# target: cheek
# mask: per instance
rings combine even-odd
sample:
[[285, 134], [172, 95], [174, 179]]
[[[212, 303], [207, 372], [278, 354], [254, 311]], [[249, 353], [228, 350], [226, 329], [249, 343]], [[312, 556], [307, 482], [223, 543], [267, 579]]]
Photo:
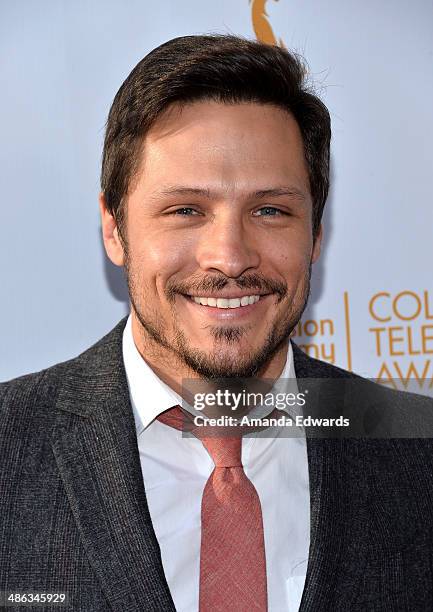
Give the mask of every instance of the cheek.
[[268, 260], [277, 272], [283, 276], [288, 284], [304, 276], [306, 272], [309, 268], [311, 256], [311, 246], [307, 240], [302, 244], [297, 241], [284, 240], [284, 242], [274, 243], [271, 249], [268, 246]]
[[150, 282], [164, 281], [173, 275], [181, 271], [185, 272], [191, 264], [191, 255], [192, 251], [191, 246], [180, 241], [174, 241], [170, 239], [167, 233], [152, 236], [148, 235], [140, 239], [137, 235], [130, 242], [130, 259], [135, 270], [140, 276], [149, 279]]

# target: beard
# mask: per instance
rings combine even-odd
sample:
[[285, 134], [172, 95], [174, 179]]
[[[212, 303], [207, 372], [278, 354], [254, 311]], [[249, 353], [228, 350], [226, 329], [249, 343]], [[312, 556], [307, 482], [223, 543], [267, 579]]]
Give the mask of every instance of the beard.
[[[287, 284], [266, 279], [256, 274], [246, 276], [235, 280], [236, 287], [243, 289], [249, 288], [269, 291], [278, 295], [277, 305], [283, 303], [285, 299], [288, 303], [283, 317], [273, 322], [261, 347], [255, 350], [244, 350], [240, 356], [236, 348], [247, 332], [251, 329], [251, 325], [236, 326], [232, 325], [215, 325], [207, 327], [214, 341], [214, 350], [209, 353], [191, 345], [178, 323], [175, 305], [176, 294], [187, 295], [193, 287], [178, 283], [169, 283], [165, 291], [166, 297], [172, 308], [174, 333], [172, 338], [168, 338], [165, 332], [166, 326], [156, 310], [149, 307], [138, 276], [133, 269], [128, 254], [125, 258], [125, 269], [131, 306], [142, 329], [142, 335], [145, 345], [151, 340], [156, 346], [166, 350], [182, 365], [186, 366], [201, 378], [210, 381], [220, 381], [224, 379], [237, 379], [254, 377], [265, 367], [272, 358], [288, 341], [290, 336], [300, 319], [306, 307], [310, 293], [311, 263], [300, 283], [293, 299], [289, 302], [288, 297]], [[229, 281], [226, 277], [213, 277], [201, 281], [194, 289], [199, 295], [199, 289], [204, 292], [218, 291], [228, 285]]]

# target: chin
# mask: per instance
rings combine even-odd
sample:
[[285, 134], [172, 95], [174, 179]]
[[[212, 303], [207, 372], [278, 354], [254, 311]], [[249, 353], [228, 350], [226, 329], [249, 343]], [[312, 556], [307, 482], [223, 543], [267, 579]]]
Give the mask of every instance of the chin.
[[184, 351], [182, 356], [185, 363], [197, 373], [205, 378], [234, 378], [255, 376], [257, 363], [254, 354], [257, 350], [253, 351], [250, 346], [247, 348], [226, 346], [212, 347], [207, 347], [202, 344], [201, 348]]

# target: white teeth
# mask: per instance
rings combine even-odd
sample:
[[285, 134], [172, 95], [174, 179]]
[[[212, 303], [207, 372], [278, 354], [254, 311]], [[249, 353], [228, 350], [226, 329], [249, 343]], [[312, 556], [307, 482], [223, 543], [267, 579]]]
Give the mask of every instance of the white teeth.
[[228, 299], [222, 298], [218, 298], [217, 301], [217, 307], [220, 308], [229, 308], [229, 304], [230, 300]]
[[244, 296], [241, 298], [229, 298], [197, 297], [193, 297], [194, 302], [198, 304], [220, 308], [224, 309], [231, 308], [236, 308], [247, 305], [255, 303], [259, 301], [260, 297], [259, 295], [253, 295], [251, 296]]

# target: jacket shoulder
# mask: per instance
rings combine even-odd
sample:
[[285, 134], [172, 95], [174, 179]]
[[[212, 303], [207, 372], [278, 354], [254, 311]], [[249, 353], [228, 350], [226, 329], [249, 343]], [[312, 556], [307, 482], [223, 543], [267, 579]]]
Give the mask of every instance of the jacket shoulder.
[[69, 362], [64, 362], [34, 373], [28, 374], [16, 378], [6, 382], [0, 383], [0, 409], [3, 422], [7, 416], [15, 418], [19, 417], [26, 419], [32, 415], [37, 406], [46, 408], [55, 401], [57, 394], [59, 385], [63, 377], [62, 373], [66, 369]]

